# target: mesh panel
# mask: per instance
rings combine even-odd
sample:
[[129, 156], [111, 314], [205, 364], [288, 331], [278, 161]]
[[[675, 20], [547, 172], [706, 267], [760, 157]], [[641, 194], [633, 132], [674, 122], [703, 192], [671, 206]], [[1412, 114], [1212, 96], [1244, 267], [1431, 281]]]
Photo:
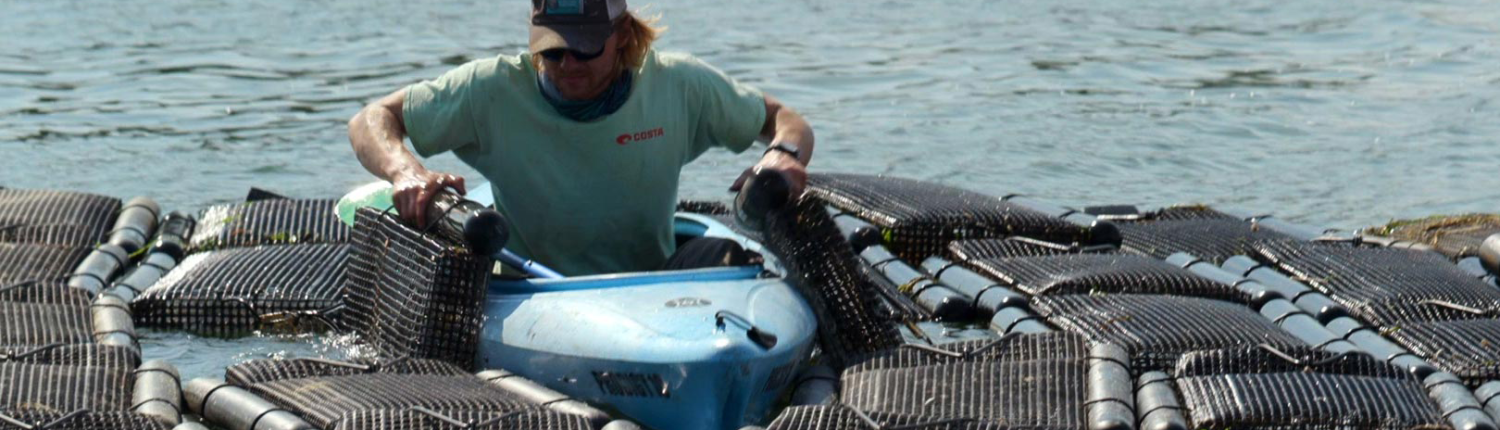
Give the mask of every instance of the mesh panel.
[[12, 345], [0, 346], [0, 362], [58, 365], [83, 366], [133, 370], [140, 365], [140, 355], [134, 348], [95, 344], [53, 344], [51, 345]]
[[1361, 429], [1380, 429], [1447, 428], [1446, 423], [1419, 383], [1410, 377], [1401, 379], [1315, 373], [1274, 373], [1222, 375], [1182, 378], [1176, 379], [1193, 428], [1325, 429], [1338, 428]]
[[1441, 256], [1433, 253], [1400, 249], [1355, 247], [1292, 241], [1265, 241], [1257, 246], [1259, 259], [1275, 265], [1295, 278], [1331, 296], [1360, 318], [1378, 325], [1389, 326], [1405, 320], [1433, 321], [1478, 318], [1476, 314], [1425, 302], [1429, 300], [1438, 300], [1481, 310], [1492, 310], [1500, 306], [1500, 292], [1469, 275]]
[[[960, 430], [1063, 429], [1069, 427], [1005, 425], [969, 419], [947, 419], [878, 412], [858, 412], [846, 406], [835, 405], [831, 406], [798, 406], [785, 409], [767, 428], [767, 430], [875, 430], [885, 428], [919, 428], [923, 430]], [[865, 414], [878, 425], [870, 425], [859, 414]]]
[[1151, 221], [1193, 220], [1200, 219], [1234, 220], [1239, 221], [1243, 221], [1238, 218], [1213, 209], [1207, 206], [1199, 205], [1183, 205], [1163, 208], [1148, 213], [1146, 218]]
[[[19, 420], [46, 430], [166, 430], [171, 427], [156, 422], [147, 417], [130, 412], [89, 412], [73, 415], [66, 412], [11, 411], [3, 413]], [[7, 429], [17, 428], [0, 424], [0, 428]], [[56, 423], [49, 426], [41, 427], [49, 423]]]
[[0, 283], [0, 302], [54, 304], [85, 307], [89, 306], [93, 299], [93, 295], [86, 290], [68, 287], [65, 283], [57, 281], [17, 281], [7, 284]]
[[939, 345], [936, 349], [962, 354], [961, 358], [920, 349], [905, 347], [872, 354], [857, 360], [844, 370], [846, 375], [868, 370], [917, 367], [969, 361], [1029, 361], [1053, 359], [1068, 359], [1085, 358], [1089, 349], [1085, 341], [1080, 335], [1066, 332], [1048, 332], [1044, 333], [1023, 334], [992, 340], [976, 340], [955, 342]]
[[190, 242], [192, 252], [223, 248], [288, 243], [342, 243], [350, 241], [350, 229], [336, 217], [336, 200], [327, 199], [315, 200], [271, 199], [234, 204], [211, 206], [203, 212]]
[[948, 243], [956, 239], [998, 237], [1017, 235], [1061, 243], [1072, 243], [1085, 238], [1087, 231], [1068, 222], [986, 195], [966, 190], [908, 179], [847, 174], [810, 174], [808, 193], [846, 212], [852, 213], [883, 229], [886, 245], [899, 256], [909, 261], [920, 261], [928, 256], [941, 254]]
[[69, 412], [85, 408], [94, 411], [122, 411], [128, 409], [133, 383], [131, 370], [121, 368], [0, 362], [0, 410], [29, 410], [43, 412]]
[[1378, 234], [1402, 240], [1429, 244], [1443, 254], [1453, 258], [1476, 256], [1479, 247], [1485, 238], [1500, 231], [1500, 215], [1486, 214], [1470, 214], [1468, 215], [1431, 217], [1422, 219], [1395, 221], [1386, 226], [1370, 229]]
[[0, 242], [40, 244], [44, 245], [65, 246], [87, 246], [95, 244], [101, 240], [99, 229], [92, 225], [62, 224], [18, 225], [0, 225]]
[[987, 239], [955, 240], [948, 245], [948, 252], [957, 261], [967, 261], [976, 259], [1058, 255], [1066, 254], [1070, 252], [1066, 246], [1037, 241], [1012, 238], [1000, 239], [991, 238]]
[[209, 332], [233, 332], [253, 329], [261, 324], [261, 316], [279, 313], [323, 310], [339, 305], [350, 246], [343, 244], [311, 244], [307, 245], [280, 245], [230, 249], [194, 254], [141, 294], [132, 304], [137, 323], [150, 326], [180, 328]]
[[468, 423], [489, 423], [488, 425], [471, 427], [457, 426], [424, 413], [414, 411], [409, 410], [377, 410], [352, 412], [345, 415], [333, 429], [342, 430], [467, 430], [472, 428], [506, 430], [593, 430], [591, 424], [582, 416], [537, 409], [521, 410], [509, 412], [453, 410], [437, 411], [449, 418]]
[[795, 286], [814, 311], [818, 321], [819, 339], [824, 351], [841, 362], [859, 354], [871, 353], [899, 345], [902, 341], [896, 327], [880, 310], [878, 287], [859, 267], [857, 258], [822, 205], [813, 199], [804, 198], [794, 207], [784, 212], [772, 214], [767, 219], [764, 246], [778, 257], [788, 270], [786, 278]]
[[253, 360], [229, 367], [226, 371], [226, 382], [239, 386], [248, 386], [259, 383], [282, 380], [366, 374], [411, 374], [461, 376], [470, 374], [464, 370], [447, 362], [420, 359], [398, 360], [378, 365], [367, 363], [343, 363], [306, 359], [292, 359], [288, 360]]
[[1050, 322], [1066, 330], [1083, 334], [1093, 340], [1117, 344], [1129, 351], [1136, 371], [1169, 369], [1183, 353], [1189, 351], [1269, 344], [1281, 348], [1305, 344], [1281, 330], [1271, 321], [1240, 304], [1210, 299], [1155, 295], [1065, 295], [1035, 297], [1031, 305]]
[[43, 345], [55, 343], [85, 343], [93, 341], [93, 330], [89, 308], [84, 307], [50, 304], [0, 302], [0, 341], [0, 345]]
[[[1322, 373], [1405, 379], [1411, 378], [1411, 374], [1366, 354], [1358, 353], [1341, 355], [1309, 346], [1294, 347], [1277, 347], [1278, 352], [1289, 356], [1284, 358], [1262, 347], [1244, 347], [1190, 352], [1184, 355], [1176, 364], [1174, 375], [1180, 377], [1212, 376], [1225, 374], [1318, 372]], [[1288, 357], [1297, 362], [1287, 361]]]
[[1159, 260], [1135, 255], [1101, 254], [1076, 254], [1052, 256], [972, 260], [970, 265], [993, 278], [1012, 285], [1030, 295], [1052, 295], [1102, 293], [1167, 294], [1211, 298], [1246, 303], [1249, 299], [1246, 294], [1231, 286], [1215, 282]]
[[1074, 428], [1082, 428], [1085, 396], [1085, 363], [1082, 359], [1014, 362], [970, 362], [907, 368], [871, 370], [846, 376], [841, 380], [843, 402], [862, 411], [906, 414], [932, 418], [969, 418], [989, 422], [1016, 425], [1039, 425]]
[[1123, 236], [1122, 250], [1163, 259], [1176, 252], [1187, 252], [1196, 257], [1219, 264], [1229, 257], [1251, 254], [1254, 241], [1287, 237], [1281, 234], [1265, 229], [1260, 229], [1249, 223], [1233, 219], [1218, 219], [1208, 218], [1134, 223], [1123, 223], [1118, 226]]
[[[676, 211], [709, 215], [727, 215], [731, 214], [731, 210], [725, 203], [717, 201], [697, 201], [685, 200], [678, 203]], [[734, 223], [729, 223], [728, 226]]]
[[1500, 320], [1490, 319], [1471, 320], [1428, 322], [1405, 322], [1396, 330], [1391, 330], [1389, 336], [1435, 365], [1464, 379], [1472, 381], [1500, 379]]
[[0, 287], [24, 281], [63, 281], [92, 250], [82, 247], [66, 247], [31, 244], [12, 244], [0, 243]]
[[441, 238], [425, 236], [404, 226], [394, 218], [367, 208], [356, 213], [355, 246], [349, 262], [349, 280], [346, 286], [348, 324], [386, 357], [437, 358], [467, 367], [471, 365], [477, 349], [482, 307], [493, 262], [487, 257], [476, 255]]
[[340, 417], [349, 412], [383, 409], [405, 409], [416, 405], [436, 410], [478, 410], [502, 412], [526, 408], [526, 403], [472, 375], [458, 376], [428, 375], [366, 374], [360, 375], [308, 378], [266, 382], [250, 386], [252, 391], [279, 405], [298, 412], [310, 422], [322, 428], [329, 428]]
[[[65, 239], [76, 240], [67, 244], [90, 247], [106, 234], [115, 215], [122, 205], [120, 200], [109, 197], [82, 193], [53, 191], [0, 189], [0, 231], [10, 231], [0, 234], [0, 240], [47, 238], [43, 243], [55, 243]], [[14, 230], [15, 226], [37, 226], [42, 225], [69, 225], [78, 231], [62, 234], [61, 230], [33, 229]]]

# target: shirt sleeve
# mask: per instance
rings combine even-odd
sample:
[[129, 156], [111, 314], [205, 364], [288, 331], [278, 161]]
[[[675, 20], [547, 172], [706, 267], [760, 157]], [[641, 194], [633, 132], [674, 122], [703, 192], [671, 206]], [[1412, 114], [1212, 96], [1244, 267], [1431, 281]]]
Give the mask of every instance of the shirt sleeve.
[[477, 136], [471, 95], [474, 91], [474, 81], [477, 62], [470, 62], [447, 72], [436, 79], [413, 84], [407, 87], [405, 100], [402, 108], [403, 124], [415, 150], [423, 158], [476, 143]]
[[736, 153], [743, 152], [753, 144], [763, 127], [766, 119], [764, 95], [759, 89], [738, 82], [718, 69], [696, 59], [683, 62], [690, 96], [694, 98], [690, 103], [697, 108], [697, 122], [696, 127], [699, 132], [695, 144], [695, 154], [699, 154], [714, 146], [725, 148]]

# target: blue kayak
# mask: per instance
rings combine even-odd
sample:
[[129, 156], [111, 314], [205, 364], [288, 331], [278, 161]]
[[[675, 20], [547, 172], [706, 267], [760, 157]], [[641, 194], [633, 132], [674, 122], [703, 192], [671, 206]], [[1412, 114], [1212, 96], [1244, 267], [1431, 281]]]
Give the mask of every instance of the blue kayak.
[[[792, 286], [779, 277], [780, 265], [766, 252], [765, 265], [603, 275], [547, 279], [495, 280], [489, 288], [477, 362], [481, 368], [504, 368], [580, 400], [611, 408], [646, 426], [660, 430], [733, 429], [760, 422], [791, 384], [811, 353], [817, 325], [812, 311]], [[761, 251], [760, 246], [710, 217], [693, 214], [677, 214], [676, 231], [679, 237], [710, 236], [734, 239], [751, 251]], [[490, 200], [471, 194], [471, 200]]]

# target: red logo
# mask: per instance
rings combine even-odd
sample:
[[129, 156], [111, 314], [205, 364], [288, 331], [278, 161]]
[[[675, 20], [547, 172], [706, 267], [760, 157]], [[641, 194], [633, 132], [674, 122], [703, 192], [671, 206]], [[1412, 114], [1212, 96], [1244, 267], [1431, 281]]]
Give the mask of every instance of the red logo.
[[655, 129], [639, 132], [632, 134], [621, 134], [616, 139], [616, 143], [619, 145], [625, 145], [637, 141], [641, 141], [653, 139], [664, 135], [664, 128], [655, 128]]

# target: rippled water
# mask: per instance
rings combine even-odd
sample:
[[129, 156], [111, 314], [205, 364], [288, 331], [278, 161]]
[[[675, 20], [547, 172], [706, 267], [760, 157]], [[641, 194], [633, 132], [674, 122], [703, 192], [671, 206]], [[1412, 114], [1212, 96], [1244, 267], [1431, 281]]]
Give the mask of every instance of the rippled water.
[[[1483, 0], [1365, 1], [1178, 0], [1111, 2], [1068, 0], [843, 1], [791, 0], [728, 2], [665, 0], [649, 2], [670, 29], [658, 46], [693, 53], [797, 107], [813, 122], [820, 140], [813, 170], [884, 173], [938, 181], [996, 194], [1025, 193], [1068, 204], [1204, 202], [1257, 209], [1319, 226], [1355, 228], [1397, 217], [1496, 209], [1500, 186], [1500, 2]], [[465, 61], [524, 49], [527, 1], [429, 1], [343, 0], [297, 1], [118, 0], [108, 1], [4, 1], [0, 32], [0, 185], [154, 196], [168, 208], [186, 210], [238, 199], [253, 185], [303, 197], [333, 197], [371, 178], [353, 161], [344, 123], [363, 103]], [[292, 352], [315, 352], [327, 345], [319, 338], [259, 338], [253, 341], [208, 341], [159, 332], [148, 338], [190, 361], [210, 355], [188, 374], [214, 374], [229, 360]], [[683, 196], [724, 199], [723, 188], [754, 156], [711, 153], [684, 171]], [[449, 155], [431, 161], [433, 167], [473, 175]]]

